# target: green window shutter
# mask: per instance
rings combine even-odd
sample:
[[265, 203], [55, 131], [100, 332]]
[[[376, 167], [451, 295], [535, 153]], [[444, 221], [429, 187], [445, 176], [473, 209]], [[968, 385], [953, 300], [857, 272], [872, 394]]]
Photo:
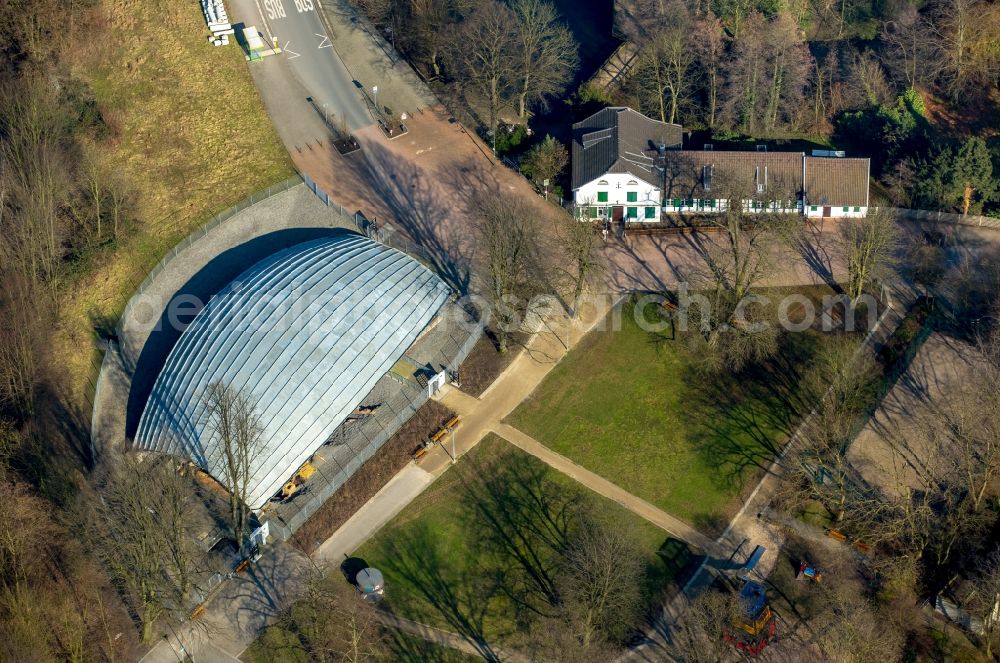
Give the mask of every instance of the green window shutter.
[[588, 207], [588, 217], [592, 219], [597, 217], [598, 215], [598, 209], [595, 207]]
[[687, 199], [685, 204], [686, 204], [687, 207], [693, 207], [694, 205], [694, 200], [692, 199]]
[[631, 192], [627, 192], [627, 202], [637, 202], [637, 192], [635, 192], [629, 191]]
[[818, 211], [818, 206], [813, 205], [811, 206], [810, 207], [810, 211]]
[[608, 192], [606, 191], [599, 191], [597, 195], [597, 201], [600, 202], [608, 202]]
[[627, 210], [627, 214], [628, 218], [637, 218], [638, 216], [638, 208], [636, 207], [628, 207]]
[[645, 219], [656, 219], [656, 207], [645, 207]]
[[707, 206], [710, 208], [714, 208], [715, 206], [715, 199], [708, 199], [707, 202]]
[[681, 199], [673, 199], [673, 205], [675, 208], [679, 208], [683, 205]]
[[855, 206], [853, 210], [854, 212], [858, 213], [861, 211], [859, 206]]

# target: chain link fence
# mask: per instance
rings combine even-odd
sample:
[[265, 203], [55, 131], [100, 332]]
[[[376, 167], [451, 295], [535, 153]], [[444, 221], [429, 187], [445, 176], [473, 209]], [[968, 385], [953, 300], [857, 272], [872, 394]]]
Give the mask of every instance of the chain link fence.
[[1000, 230], [1000, 218], [996, 218], [974, 215], [966, 215], [936, 211], [919, 210], [903, 208], [888, 208], [902, 218], [913, 221], [922, 221], [978, 227]]
[[[260, 518], [268, 520], [272, 534], [286, 541], [367, 461], [384, 445], [429, 398], [429, 391], [427, 386], [390, 371], [380, 379], [358, 406], [375, 409], [371, 414], [351, 416], [335, 429], [325, 445], [315, 452], [311, 462], [316, 472], [306, 480], [302, 489], [286, 502], [272, 503]], [[465, 312], [463, 324], [452, 324], [454, 317], [464, 313], [455, 309], [457, 304], [445, 304], [441, 321], [431, 329], [403, 356], [402, 361], [415, 368], [428, 367], [431, 374], [444, 370], [452, 375], [469, 354], [482, 335], [482, 327]]]

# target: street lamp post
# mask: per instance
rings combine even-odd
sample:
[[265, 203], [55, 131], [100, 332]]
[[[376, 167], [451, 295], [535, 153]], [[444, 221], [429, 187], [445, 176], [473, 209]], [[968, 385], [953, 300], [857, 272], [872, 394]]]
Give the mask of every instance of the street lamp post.
[[376, 84], [372, 89], [374, 100], [375, 109], [379, 116], [381, 116], [381, 111], [380, 111], [377, 99], [378, 91], [378, 87]]

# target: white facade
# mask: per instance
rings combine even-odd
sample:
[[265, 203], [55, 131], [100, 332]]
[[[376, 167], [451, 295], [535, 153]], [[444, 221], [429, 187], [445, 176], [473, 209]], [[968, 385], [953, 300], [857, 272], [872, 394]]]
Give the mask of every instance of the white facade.
[[574, 191], [574, 200], [580, 215], [586, 218], [605, 218], [612, 217], [611, 207], [623, 206], [623, 215], [627, 218], [641, 220], [658, 221], [661, 204], [661, 190], [645, 181], [630, 174], [609, 173], [580, 187]]
[[[863, 206], [847, 206], [839, 205], [830, 206], [830, 212], [827, 216], [831, 218], [864, 218], [867, 214], [867, 207]], [[810, 205], [806, 207], [805, 215], [809, 218], [820, 218], [824, 217], [824, 205]]]
[[[664, 212], [670, 214], [681, 214], [688, 213], [701, 214], [717, 212], [722, 212], [728, 209], [728, 199], [669, 199], [665, 201]], [[748, 199], [743, 201], [743, 211], [748, 213], [776, 212], [802, 214], [802, 202], [788, 201], [785, 206], [779, 206], [778, 202], [765, 203]]]

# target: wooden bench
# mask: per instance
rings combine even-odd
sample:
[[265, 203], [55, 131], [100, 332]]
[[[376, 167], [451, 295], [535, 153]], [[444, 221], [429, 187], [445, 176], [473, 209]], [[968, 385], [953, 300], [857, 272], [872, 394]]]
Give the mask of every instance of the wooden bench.
[[420, 446], [411, 454], [415, 462], [419, 462], [422, 457], [426, 455], [430, 447], [424, 446]]

